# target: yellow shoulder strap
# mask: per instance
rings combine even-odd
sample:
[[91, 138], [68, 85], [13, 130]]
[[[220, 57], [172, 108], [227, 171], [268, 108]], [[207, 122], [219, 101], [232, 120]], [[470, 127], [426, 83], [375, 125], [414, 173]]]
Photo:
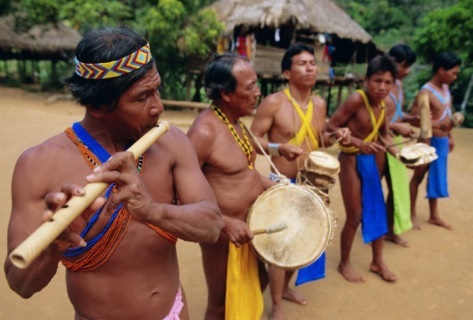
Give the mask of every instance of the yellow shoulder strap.
[[289, 142], [289, 143], [300, 146], [308, 136], [309, 141], [313, 150], [318, 150], [318, 141], [313, 127], [312, 126], [311, 121], [313, 116], [314, 108], [312, 97], [310, 99], [307, 112], [304, 115], [304, 113], [299, 105], [295, 100], [290, 93], [289, 88], [287, 88], [283, 91], [291, 102], [294, 108], [298, 114], [301, 120], [301, 125], [298, 131], [295, 136]]
[[[381, 103], [381, 108], [382, 108], [380, 116], [377, 120], [376, 118], [373, 109], [371, 106], [365, 93], [363, 90], [358, 90], [355, 92], [359, 93], [363, 100], [366, 108], [369, 114], [373, 129], [369, 135], [362, 141], [366, 142], [377, 141], [378, 139], [378, 132], [380, 127], [383, 122], [385, 115], [385, 105], [383, 100]], [[339, 144], [340, 150], [345, 153], [355, 153], [359, 151], [359, 148], [353, 146], [347, 147]]]

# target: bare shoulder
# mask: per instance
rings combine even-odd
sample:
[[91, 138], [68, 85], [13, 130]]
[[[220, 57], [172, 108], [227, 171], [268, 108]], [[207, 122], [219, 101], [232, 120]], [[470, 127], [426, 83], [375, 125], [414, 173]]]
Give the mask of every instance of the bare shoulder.
[[351, 114], [357, 111], [359, 107], [363, 105], [363, 103], [364, 103], [360, 94], [356, 92], [350, 94], [344, 102], [339, 106], [335, 112], [337, 114], [343, 113], [344, 114]]
[[288, 100], [286, 96], [282, 91], [279, 91], [269, 95], [263, 99], [258, 108], [257, 112], [260, 112], [260, 110], [266, 112], [274, 112], [278, 110], [281, 106], [284, 103], [288, 101]]
[[69, 140], [65, 135], [66, 134], [61, 133], [52, 137], [37, 145], [30, 147], [24, 151], [23, 151], [17, 161], [17, 166], [25, 166], [28, 168], [34, 167], [35, 169], [39, 166], [43, 167], [55, 165], [59, 161], [67, 160], [67, 155], [70, 154], [71, 144]]
[[188, 136], [179, 128], [171, 125], [168, 132], [165, 133], [157, 142], [157, 146], [168, 154], [168, 156], [175, 155], [174, 158], [179, 158], [179, 156], [187, 153], [194, 150]]
[[312, 98], [314, 105], [314, 106], [319, 107], [326, 108], [326, 101], [319, 95], [318, 94], [314, 94], [312, 97]]
[[213, 115], [211, 110], [205, 110], [196, 118], [187, 132], [187, 136], [192, 140], [198, 139], [201, 140], [201, 139], [206, 140], [214, 138], [217, 130], [215, 127], [217, 122]]
[[61, 185], [67, 180], [70, 182], [78, 182], [79, 177], [85, 177], [85, 172], [78, 173], [78, 165], [80, 161], [84, 161], [68, 138], [63, 134], [59, 134], [35, 146], [29, 148], [22, 153], [16, 163], [13, 175], [12, 185], [16, 199], [23, 199], [20, 201], [27, 201], [24, 199], [41, 199], [47, 192], [54, 191], [58, 191]]

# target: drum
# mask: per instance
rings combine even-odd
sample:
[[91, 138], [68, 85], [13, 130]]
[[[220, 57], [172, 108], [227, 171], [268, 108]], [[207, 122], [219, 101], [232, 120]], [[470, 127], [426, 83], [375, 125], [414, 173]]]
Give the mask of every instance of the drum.
[[400, 158], [403, 163], [408, 167], [414, 167], [424, 165], [430, 163], [438, 158], [435, 148], [424, 143], [417, 143], [406, 146], [400, 150]]
[[304, 160], [304, 168], [301, 170], [297, 180], [299, 184], [307, 184], [323, 190], [326, 192], [336, 181], [334, 177], [340, 172], [340, 163], [336, 158], [324, 152], [318, 151], [314, 151], [309, 153], [308, 157]]
[[247, 222], [251, 230], [263, 228], [277, 224], [285, 224], [287, 228], [278, 232], [267, 234], [255, 235], [251, 242], [258, 256], [268, 264], [289, 270], [295, 270], [310, 264], [320, 257], [327, 247], [332, 239], [336, 221], [332, 211], [328, 209], [324, 202], [310, 187], [298, 185], [280, 183], [261, 194], [252, 206], [248, 215]]
[[459, 126], [463, 123], [465, 118], [463, 114], [464, 113], [458, 112], [454, 112], [452, 115], [452, 120], [455, 126]]
[[338, 160], [334, 157], [324, 152], [320, 151], [314, 151], [309, 153], [308, 157], [304, 160], [304, 171], [311, 172], [318, 174], [332, 177], [339, 173], [340, 169], [340, 164]]

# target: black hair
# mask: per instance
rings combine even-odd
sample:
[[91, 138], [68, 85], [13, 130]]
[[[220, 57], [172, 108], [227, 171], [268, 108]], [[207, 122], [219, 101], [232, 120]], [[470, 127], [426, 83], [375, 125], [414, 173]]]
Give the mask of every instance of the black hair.
[[233, 73], [233, 68], [237, 61], [248, 61], [248, 59], [235, 53], [228, 52], [215, 56], [209, 63], [204, 73], [204, 85], [207, 97], [212, 100], [217, 100], [221, 98], [220, 91], [233, 92], [235, 91], [237, 85], [237, 81]]
[[290, 70], [292, 66], [292, 57], [301, 53], [302, 52], [306, 51], [314, 55], [314, 50], [312, 47], [305, 44], [300, 43], [296, 43], [296, 44], [290, 46], [285, 52], [281, 62], [281, 69], [283, 72], [287, 70]]
[[367, 68], [366, 77], [369, 78], [374, 74], [380, 72], [388, 72], [392, 74], [394, 80], [395, 79], [396, 79], [397, 74], [397, 70], [396, 63], [393, 58], [387, 55], [381, 55], [374, 57], [369, 63]]
[[[76, 50], [76, 57], [80, 62], [89, 63], [96, 63], [117, 60], [128, 55], [146, 45], [147, 40], [135, 31], [126, 27], [108, 27], [106, 28], [98, 29], [88, 32], [78, 44]], [[107, 105], [110, 111], [114, 110], [122, 93], [129, 87], [145, 75], [154, 65], [154, 58], [148, 64], [127, 74], [113, 78], [105, 79], [89, 79], [83, 78], [75, 73], [69, 78], [64, 81], [69, 87], [74, 98], [83, 106], [91, 106], [98, 109], [101, 105]]]
[[462, 61], [461, 60], [456, 54], [449, 52], [440, 52], [435, 58], [433, 62], [432, 73], [435, 73], [434, 74], [441, 68], [446, 69], [444, 70], [449, 70], [457, 66], [461, 65]]
[[414, 51], [406, 44], [397, 44], [390, 49], [388, 53], [389, 56], [393, 57], [396, 62], [396, 63], [401, 64], [399, 63], [404, 63], [408, 66], [410, 66], [415, 63], [416, 59], [416, 55]]

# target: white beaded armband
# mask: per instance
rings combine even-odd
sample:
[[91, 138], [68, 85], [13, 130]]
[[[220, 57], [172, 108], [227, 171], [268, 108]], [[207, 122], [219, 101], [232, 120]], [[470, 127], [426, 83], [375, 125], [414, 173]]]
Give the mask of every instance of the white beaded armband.
[[270, 155], [273, 156], [280, 156], [279, 148], [279, 144], [277, 143], [268, 143], [268, 150]]

